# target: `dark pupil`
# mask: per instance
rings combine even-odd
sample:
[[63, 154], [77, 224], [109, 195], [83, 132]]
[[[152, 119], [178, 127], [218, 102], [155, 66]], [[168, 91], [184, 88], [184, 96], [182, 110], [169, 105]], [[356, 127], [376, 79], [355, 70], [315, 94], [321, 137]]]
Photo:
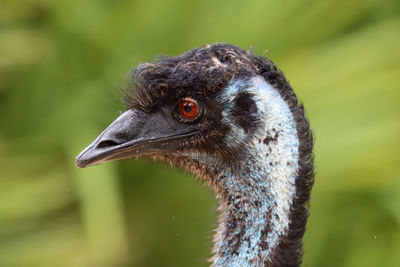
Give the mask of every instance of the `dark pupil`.
[[186, 112], [191, 112], [192, 108], [192, 103], [188, 103], [184, 104], [184, 107], [183, 107]]

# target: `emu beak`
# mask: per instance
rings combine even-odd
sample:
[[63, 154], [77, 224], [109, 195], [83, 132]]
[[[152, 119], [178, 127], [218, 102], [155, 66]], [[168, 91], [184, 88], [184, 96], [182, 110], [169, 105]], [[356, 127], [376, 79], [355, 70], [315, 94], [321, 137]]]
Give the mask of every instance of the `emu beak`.
[[82, 168], [103, 163], [109, 161], [147, 155], [166, 153], [171, 152], [177, 149], [174, 145], [174, 141], [187, 137], [194, 136], [198, 131], [193, 126], [189, 127], [183, 125], [174, 120], [163, 111], [150, 114], [135, 110], [128, 110], [122, 114], [113, 122], [87, 147], [77, 156], [76, 161], [77, 167]]

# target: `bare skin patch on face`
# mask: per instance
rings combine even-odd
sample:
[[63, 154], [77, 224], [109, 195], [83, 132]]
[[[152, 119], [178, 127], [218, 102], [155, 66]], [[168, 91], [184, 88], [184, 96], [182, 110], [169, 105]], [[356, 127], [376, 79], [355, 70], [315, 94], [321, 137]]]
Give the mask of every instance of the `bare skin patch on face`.
[[231, 82], [220, 98], [225, 107], [222, 118], [231, 126], [224, 140], [231, 145], [246, 147], [245, 157], [239, 164], [240, 168], [226, 171], [220, 176], [225, 178], [220, 180], [229, 196], [227, 207], [225, 226], [219, 228], [223, 230], [220, 234], [221, 238], [216, 251], [215, 266], [252, 266], [251, 261], [269, 260], [280, 239], [288, 233], [290, 208], [296, 193], [295, 184], [298, 168], [298, 151], [299, 143], [296, 126], [293, 117], [287, 104], [276, 90], [261, 77], [257, 76], [251, 79]]

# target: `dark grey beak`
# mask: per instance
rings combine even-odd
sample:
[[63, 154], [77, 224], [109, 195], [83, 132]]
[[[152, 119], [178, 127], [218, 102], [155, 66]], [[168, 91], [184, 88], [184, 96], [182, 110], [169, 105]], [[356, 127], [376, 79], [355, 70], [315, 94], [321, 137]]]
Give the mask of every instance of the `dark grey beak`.
[[169, 112], [160, 111], [152, 114], [145, 114], [144, 112], [135, 110], [128, 110], [122, 114], [113, 122], [87, 147], [76, 157], [76, 165], [81, 168], [99, 164], [109, 161], [145, 155], [150, 155], [160, 153], [169, 153], [178, 150], [177, 141], [183, 138], [189, 138], [199, 132], [192, 126], [188, 125], [184, 125], [174, 120]]

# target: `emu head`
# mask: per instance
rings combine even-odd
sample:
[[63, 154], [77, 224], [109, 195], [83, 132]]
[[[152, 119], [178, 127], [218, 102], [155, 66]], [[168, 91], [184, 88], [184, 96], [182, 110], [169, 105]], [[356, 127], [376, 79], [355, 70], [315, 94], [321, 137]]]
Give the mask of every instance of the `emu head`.
[[[257, 93], [260, 86], [269, 86], [279, 90], [282, 96], [293, 102], [288, 104], [297, 107], [297, 101], [292, 90], [282, 74], [273, 63], [262, 57], [255, 56], [235, 46], [224, 44], [217, 44], [191, 50], [177, 57], [163, 57], [153, 63], [140, 64], [133, 73], [134, 84], [125, 99], [127, 110], [105, 129], [96, 140], [78, 155], [76, 163], [79, 168], [125, 158], [145, 156], [158, 160], [168, 162], [175, 166], [182, 167], [204, 178], [214, 176], [217, 168], [240, 164], [240, 160], [248, 154], [249, 146], [256, 137], [259, 142], [267, 140], [256, 136], [257, 131], [266, 131], [260, 126], [267, 115], [269, 106], [265, 106]], [[264, 132], [257, 136], [266, 136]], [[273, 132], [270, 138], [274, 138]]]

